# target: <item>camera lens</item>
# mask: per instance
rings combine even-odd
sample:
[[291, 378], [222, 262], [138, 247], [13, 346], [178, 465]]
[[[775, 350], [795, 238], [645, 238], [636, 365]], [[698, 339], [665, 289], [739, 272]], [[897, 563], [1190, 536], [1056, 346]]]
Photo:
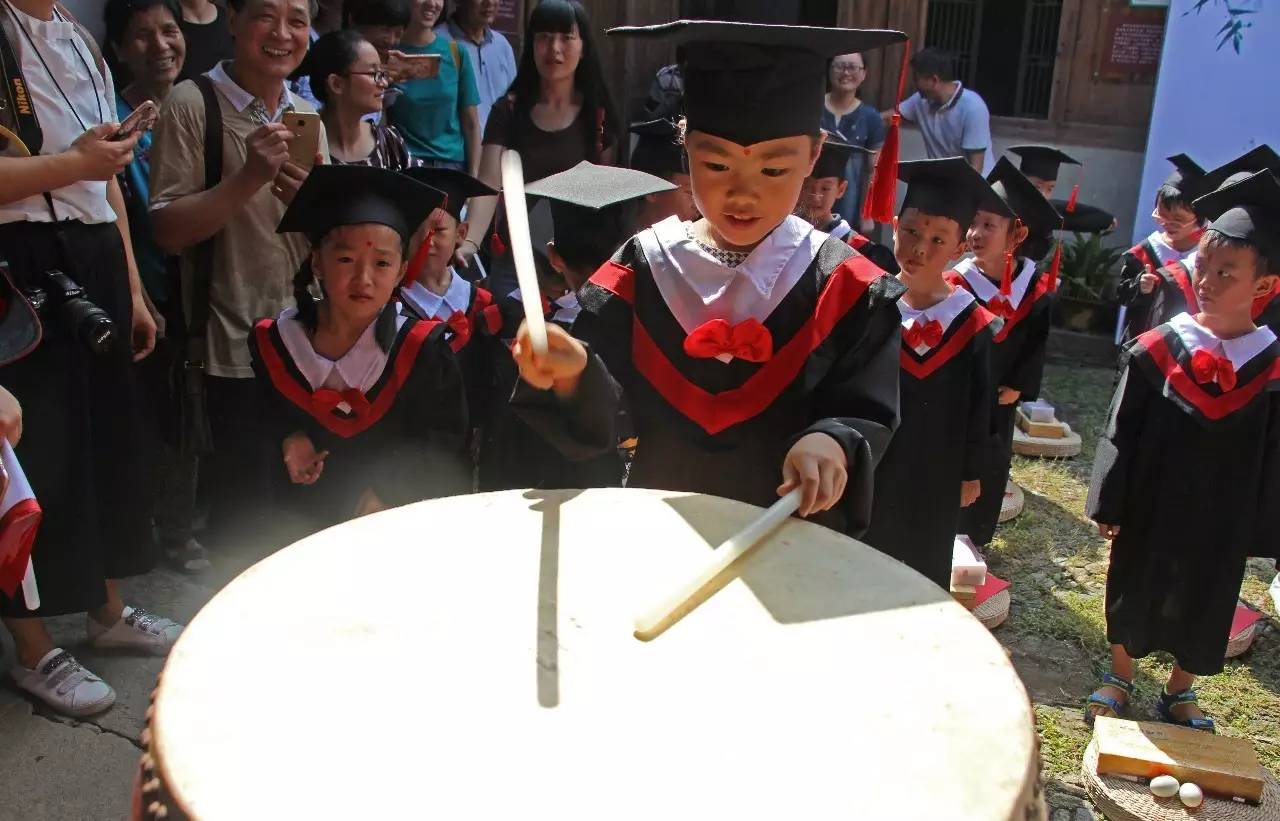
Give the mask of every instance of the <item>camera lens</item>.
[[63, 303], [62, 310], [65, 323], [72, 333], [87, 345], [93, 353], [101, 355], [110, 351], [114, 338], [114, 324], [105, 311], [87, 300], [80, 298], [72, 298]]

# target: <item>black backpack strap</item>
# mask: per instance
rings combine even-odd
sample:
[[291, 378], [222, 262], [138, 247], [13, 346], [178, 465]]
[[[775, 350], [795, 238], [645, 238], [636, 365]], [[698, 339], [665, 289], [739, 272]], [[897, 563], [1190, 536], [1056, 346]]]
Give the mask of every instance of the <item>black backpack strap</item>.
[[[209, 314], [216, 234], [195, 247], [193, 251], [193, 270], [190, 305], [190, 314], [187, 328], [188, 348], [188, 366], [203, 367], [206, 353], [206, 332]], [[203, 98], [205, 114], [204, 145], [204, 190], [209, 190], [218, 185], [222, 178], [223, 158], [223, 127], [221, 111], [212, 81], [205, 74], [192, 78]]]

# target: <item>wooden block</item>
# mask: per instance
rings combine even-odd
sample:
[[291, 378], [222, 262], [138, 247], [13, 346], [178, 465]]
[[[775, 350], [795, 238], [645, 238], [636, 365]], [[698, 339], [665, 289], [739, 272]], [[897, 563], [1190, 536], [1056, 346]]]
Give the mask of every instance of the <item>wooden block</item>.
[[953, 584], [949, 590], [953, 598], [968, 610], [972, 610], [975, 605], [976, 595], [977, 590], [975, 586], [969, 585], [957, 585]]
[[1016, 423], [1018, 427], [1032, 437], [1055, 439], [1065, 438], [1068, 434], [1068, 430], [1065, 424], [1057, 420], [1050, 422], [1035, 422], [1029, 419], [1020, 408], [1015, 411]]
[[1266, 777], [1249, 740], [1218, 735], [1165, 723], [1139, 722], [1103, 717], [1096, 719], [1094, 736], [1098, 750], [1097, 773], [1134, 776], [1146, 779], [1167, 773], [1182, 781], [1193, 781], [1207, 793], [1226, 798], [1238, 797], [1254, 803], [1260, 802]]

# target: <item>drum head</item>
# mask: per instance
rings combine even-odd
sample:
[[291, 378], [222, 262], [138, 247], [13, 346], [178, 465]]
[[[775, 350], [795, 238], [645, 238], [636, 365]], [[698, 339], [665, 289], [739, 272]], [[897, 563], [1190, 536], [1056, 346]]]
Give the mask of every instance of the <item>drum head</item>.
[[633, 639], [634, 619], [688, 575], [708, 551], [760, 512], [751, 506], [712, 497], [637, 490], [492, 493], [431, 501], [351, 522], [293, 545], [248, 570], [211, 601], [190, 624], [169, 658], [157, 697], [153, 741], [161, 777], [186, 811], [200, 819], [402, 817], [425, 818], [895, 818], [1022, 819], [1030, 801], [1038, 771], [1032, 715], [1025, 692], [997, 641], [943, 591], [893, 559], [819, 526], [793, 519], [741, 564], [742, 575], [652, 643]]

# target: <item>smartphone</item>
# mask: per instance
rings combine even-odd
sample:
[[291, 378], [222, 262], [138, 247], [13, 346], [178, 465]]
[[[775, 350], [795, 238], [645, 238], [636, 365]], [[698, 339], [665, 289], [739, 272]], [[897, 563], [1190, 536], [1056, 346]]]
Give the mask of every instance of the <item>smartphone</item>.
[[389, 52], [385, 67], [393, 82], [400, 82], [417, 79], [435, 79], [439, 74], [442, 56], [435, 54], [410, 55], [394, 50]]
[[152, 101], [148, 100], [143, 102], [132, 111], [120, 125], [119, 129], [111, 136], [110, 141], [118, 141], [126, 139], [137, 133], [144, 133], [150, 131], [154, 126], [159, 114], [158, 106]]
[[289, 144], [290, 161], [301, 168], [310, 170], [315, 162], [315, 157], [319, 149], [319, 141], [321, 129], [321, 117], [318, 113], [290, 111], [285, 114], [282, 120], [292, 133], [293, 137]]

